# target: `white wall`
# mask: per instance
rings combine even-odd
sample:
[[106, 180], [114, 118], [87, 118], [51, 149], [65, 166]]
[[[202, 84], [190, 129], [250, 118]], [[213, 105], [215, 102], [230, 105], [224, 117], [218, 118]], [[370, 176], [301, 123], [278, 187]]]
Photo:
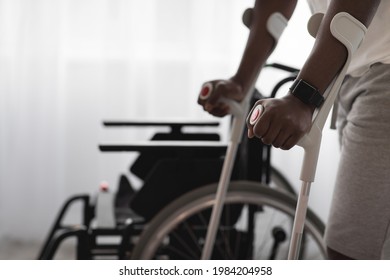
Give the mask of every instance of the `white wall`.
[[[61, 203], [69, 196], [78, 193], [93, 193], [101, 180], [107, 180], [115, 186], [119, 172], [126, 172], [133, 156], [126, 154], [101, 154], [96, 147], [100, 143], [122, 143], [135, 139], [143, 139], [151, 134], [150, 130], [106, 129], [101, 126], [101, 120], [118, 119], [213, 119], [196, 106], [196, 99], [201, 83], [208, 79], [223, 78], [232, 74], [238, 63], [248, 32], [239, 21], [243, 10], [252, 5], [253, 1], [217, 0], [155, 0], [135, 0], [131, 1], [111, 0], [56, 1], [50, 0], [25, 1], [21, 0], [0, 0], [0, 236], [26, 240], [41, 240], [46, 234]], [[313, 42], [304, 30], [309, 11], [304, 1], [299, 1], [298, 8], [275, 53], [270, 60], [299, 67], [308, 53]], [[326, 128], [319, 166], [317, 181], [314, 185], [310, 205], [323, 219], [327, 217], [338, 154], [336, 134]], [[289, 152], [275, 151], [273, 161], [292, 181], [297, 188], [301, 156], [298, 150]], [[267, 82], [277, 74], [263, 73], [258, 84], [264, 93], [272, 86]]]

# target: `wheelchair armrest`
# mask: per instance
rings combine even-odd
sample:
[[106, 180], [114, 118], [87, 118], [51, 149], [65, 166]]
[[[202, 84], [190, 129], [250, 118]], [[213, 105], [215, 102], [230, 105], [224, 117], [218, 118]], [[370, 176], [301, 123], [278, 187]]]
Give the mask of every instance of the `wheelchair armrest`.
[[198, 142], [196, 141], [165, 141], [163, 142], [159, 142], [158, 144], [154, 142], [146, 142], [135, 144], [103, 144], [99, 146], [100, 151], [105, 152], [150, 152], [169, 151], [181, 153], [191, 152], [199, 150], [203, 152], [210, 151], [216, 151], [225, 152], [228, 145], [217, 142], [207, 141]]
[[170, 127], [172, 132], [176, 131], [179, 132], [181, 131], [183, 127], [218, 127], [221, 123], [214, 121], [192, 121], [194, 122], [188, 121], [103, 121], [103, 125], [106, 127]]

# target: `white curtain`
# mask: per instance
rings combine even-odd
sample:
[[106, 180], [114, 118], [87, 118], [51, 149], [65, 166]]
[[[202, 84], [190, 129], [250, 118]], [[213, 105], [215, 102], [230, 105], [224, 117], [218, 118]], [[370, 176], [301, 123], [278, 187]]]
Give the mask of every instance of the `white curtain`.
[[[98, 143], [126, 143], [147, 138], [151, 132], [146, 129], [111, 129], [102, 127], [102, 120], [163, 119], [211, 119], [196, 104], [196, 99], [201, 83], [209, 79], [229, 77], [237, 66], [248, 32], [241, 22], [241, 16], [245, 8], [254, 5], [252, 0], [11, 0], [0, 0], [0, 237], [28, 240], [43, 240], [62, 202], [71, 195], [82, 193], [93, 193], [101, 180], [108, 180], [115, 190], [118, 174], [123, 172], [127, 174], [132, 155], [124, 153], [101, 153], [98, 149]], [[305, 2], [299, 1], [298, 10], [284, 40], [295, 44], [285, 44], [284, 51], [277, 51], [273, 56], [273, 60], [299, 67], [310, 48], [311, 41], [304, 30], [309, 12]]]

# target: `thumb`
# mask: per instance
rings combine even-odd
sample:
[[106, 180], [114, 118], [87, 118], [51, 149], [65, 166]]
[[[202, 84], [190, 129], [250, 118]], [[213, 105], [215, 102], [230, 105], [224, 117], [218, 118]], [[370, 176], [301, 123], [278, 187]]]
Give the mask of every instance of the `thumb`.
[[254, 127], [261, 116], [264, 110], [264, 108], [262, 104], [260, 103], [263, 101], [258, 101], [253, 107], [247, 117], [246, 121], [248, 129], [248, 136], [249, 138], [253, 138], [255, 136], [253, 131], [253, 127]]

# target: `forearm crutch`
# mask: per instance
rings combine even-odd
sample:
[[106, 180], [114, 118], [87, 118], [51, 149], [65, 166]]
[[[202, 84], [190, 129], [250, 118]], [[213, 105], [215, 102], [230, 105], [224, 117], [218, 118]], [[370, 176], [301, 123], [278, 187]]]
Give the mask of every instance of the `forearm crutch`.
[[[346, 47], [348, 53], [346, 62], [342, 69], [333, 81], [324, 94], [325, 99], [324, 103], [317, 112], [315, 112], [311, 129], [300, 141], [298, 145], [304, 149], [304, 154], [300, 178], [302, 183], [297, 203], [292, 233], [290, 243], [288, 258], [289, 260], [298, 259], [305, 220], [308, 204], [309, 195], [311, 184], [314, 180], [322, 136], [322, 130], [327, 117], [339, 91], [353, 54], [359, 46], [363, 39], [367, 29], [363, 24], [349, 14], [344, 12], [335, 15], [331, 23], [330, 28], [332, 35]], [[323, 16], [317, 14], [313, 16], [309, 23], [309, 32], [315, 37], [317, 31]]]
[[[224, 102], [229, 105], [231, 112], [234, 116], [233, 122], [231, 130], [231, 134], [218, 185], [215, 202], [212, 209], [211, 217], [209, 223], [204, 247], [203, 248], [201, 260], [210, 259], [214, 245], [222, 211], [231, 176], [232, 170], [235, 160], [239, 143], [240, 143], [246, 120], [246, 115], [249, 109], [250, 100], [259, 72], [247, 92], [244, 100], [240, 103], [235, 102], [224, 98], [220, 99], [220, 102]], [[274, 13], [269, 18], [267, 22], [267, 29], [277, 42], [287, 23], [287, 21], [281, 13]], [[207, 99], [211, 94], [213, 89], [211, 83], [206, 83], [203, 87], [200, 97], [202, 99]]]

